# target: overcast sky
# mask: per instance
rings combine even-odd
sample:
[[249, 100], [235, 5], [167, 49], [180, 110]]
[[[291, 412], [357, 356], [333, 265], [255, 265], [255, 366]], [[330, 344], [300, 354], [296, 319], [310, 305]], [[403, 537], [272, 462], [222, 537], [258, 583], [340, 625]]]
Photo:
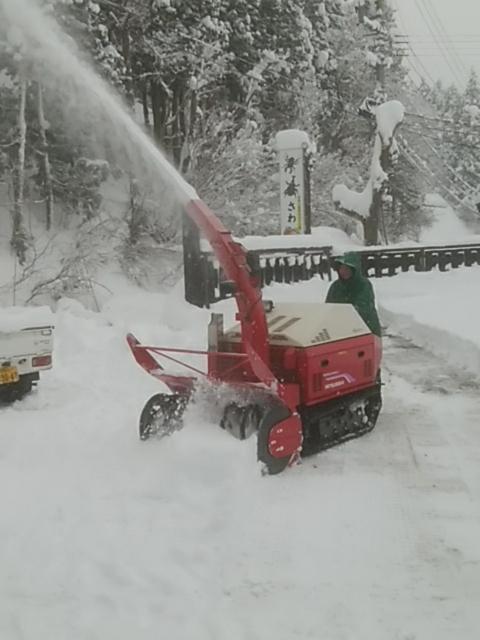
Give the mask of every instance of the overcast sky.
[[467, 75], [472, 66], [480, 73], [480, 0], [387, 0], [399, 13], [398, 20], [401, 31], [408, 34], [411, 46], [417, 56], [410, 53], [410, 63], [429, 81], [440, 78], [446, 83], [454, 82], [457, 84], [464, 83]]

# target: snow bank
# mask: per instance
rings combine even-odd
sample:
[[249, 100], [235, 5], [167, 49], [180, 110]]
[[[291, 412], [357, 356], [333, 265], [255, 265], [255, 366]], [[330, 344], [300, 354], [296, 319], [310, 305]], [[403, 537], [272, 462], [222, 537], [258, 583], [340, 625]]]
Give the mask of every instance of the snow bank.
[[295, 235], [247, 236], [238, 240], [249, 250], [256, 250], [289, 249], [296, 248], [338, 246], [345, 247], [357, 246], [347, 234], [338, 228], [323, 226], [313, 227], [311, 234]]
[[312, 236], [317, 241], [324, 241], [328, 240], [329, 244], [331, 244], [335, 253], [344, 250], [358, 249], [362, 246], [357, 238], [354, 238], [350, 236], [344, 231], [335, 227], [320, 226], [312, 228]]
[[[333, 251], [337, 253], [347, 249], [361, 249], [361, 245], [342, 230], [334, 227], [322, 226], [312, 228], [312, 234], [277, 235], [261, 236], [247, 236], [240, 238], [234, 238], [248, 250], [283, 250], [300, 248], [325, 247], [333, 247]], [[203, 237], [201, 240], [201, 250], [211, 252], [211, 246]]]
[[429, 194], [426, 199], [426, 204], [432, 208], [433, 218], [433, 224], [429, 227], [423, 229], [420, 238], [421, 242], [427, 244], [437, 244], [468, 241], [472, 238], [471, 234], [468, 228], [455, 212], [439, 194]]
[[44, 326], [54, 326], [54, 317], [48, 307], [0, 307], [0, 331], [5, 333], [19, 331], [23, 329]]
[[417, 345], [423, 347], [458, 368], [465, 369], [476, 377], [480, 376], [480, 347], [477, 342], [465, 338], [460, 335], [458, 330], [446, 329], [441, 329], [429, 323], [419, 321], [414, 314], [406, 314], [390, 311], [387, 307], [381, 306], [380, 311], [383, 322], [388, 326], [389, 332], [403, 336], [411, 340]]
[[381, 311], [382, 319], [389, 327], [389, 331], [401, 334], [440, 356], [457, 367], [465, 368], [475, 375], [480, 376], [480, 333], [479, 329], [480, 303], [478, 292], [480, 277], [480, 267], [473, 267], [442, 273], [438, 272], [424, 273], [408, 273], [392, 278], [373, 281]]

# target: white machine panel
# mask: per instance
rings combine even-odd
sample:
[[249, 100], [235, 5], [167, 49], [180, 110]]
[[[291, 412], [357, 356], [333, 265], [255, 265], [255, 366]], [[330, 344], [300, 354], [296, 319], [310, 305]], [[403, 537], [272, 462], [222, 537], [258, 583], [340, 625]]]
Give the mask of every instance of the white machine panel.
[[[372, 333], [353, 306], [349, 304], [313, 303], [277, 303], [272, 310], [266, 314], [271, 344], [281, 346], [289, 346], [303, 348], [366, 335]], [[240, 325], [236, 326], [226, 332], [225, 337], [227, 341], [240, 341]]]

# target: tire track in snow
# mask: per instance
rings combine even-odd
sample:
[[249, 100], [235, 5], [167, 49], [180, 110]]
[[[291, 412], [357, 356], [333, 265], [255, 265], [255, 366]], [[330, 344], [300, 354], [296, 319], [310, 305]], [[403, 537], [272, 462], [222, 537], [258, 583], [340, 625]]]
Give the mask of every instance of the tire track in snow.
[[425, 612], [429, 624], [425, 626], [424, 633], [431, 636], [433, 624], [437, 624], [437, 637], [442, 637], [448, 629], [462, 637], [474, 638], [479, 621], [476, 605], [480, 596], [480, 456], [480, 431], [477, 427], [480, 419], [480, 382], [470, 374], [450, 366], [441, 358], [418, 347], [413, 343], [397, 336], [388, 336], [385, 342], [385, 356], [387, 385], [391, 383], [392, 393], [387, 391], [386, 396], [406, 417], [402, 431], [405, 437], [403, 445], [397, 439], [397, 446], [409, 448], [412, 463], [399, 471], [399, 482], [407, 483], [408, 490], [400, 505], [408, 534], [411, 557], [411, 570], [425, 594], [429, 594]]

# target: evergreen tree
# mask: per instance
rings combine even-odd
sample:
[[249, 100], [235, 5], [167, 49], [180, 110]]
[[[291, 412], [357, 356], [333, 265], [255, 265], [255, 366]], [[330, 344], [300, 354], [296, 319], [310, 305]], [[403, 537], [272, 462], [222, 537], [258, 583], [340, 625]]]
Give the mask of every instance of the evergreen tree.
[[464, 101], [467, 106], [475, 105], [480, 107], [480, 84], [478, 76], [476, 71], [472, 68], [466, 87], [465, 91], [463, 95]]
[[[278, 196], [275, 175], [277, 168], [272, 141], [277, 130], [293, 127], [306, 129], [317, 146], [313, 174], [313, 208], [315, 223], [351, 224], [329, 202], [332, 185], [342, 181], [354, 187], [368, 179], [374, 121], [357, 115], [366, 97], [397, 97], [405, 85], [405, 72], [395, 54], [392, 35], [393, 15], [379, 0], [358, 0], [354, 3], [337, 0], [181, 0], [121, 1], [45, 0], [45, 10], [53, 12], [65, 31], [78, 43], [79, 54], [94, 64], [106, 81], [122, 94], [133, 113], [141, 106], [145, 127], [176, 165], [238, 232], [273, 231], [277, 225]], [[95, 132], [83, 124], [82, 114], [64, 108], [69, 87], [49, 87], [40, 59], [20, 74], [17, 44], [12, 42], [0, 51], [0, 67], [12, 82], [0, 87], [2, 106], [0, 171], [13, 185], [21, 157], [24, 168], [24, 197], [18, 197], [19, 204], [28, 210], [30, 196], [45, 201], [45, 224], [54, 226], [56, 209], [80, 221], [95, 219], [102, 211], [102, 185], [111, 171], [106, 163], [97, 159]], [[474, 134], [478, 83], [472, 74], [465, 97], [436, 85], [430, 98], [442, 105], [442, 115], [461, 124], [462, 136]], [[140, 181], [125, 175], [121, 178], [130, 185], [127, 207], [132, 241], [137, 242], [143, 232], [162, 239], [172, 234], [152, 230], [153, 208]], [[413, 201], [421, 200], [419, 181], [411, 181], [412, 189], [403, 197], [406, 182], [392, 182], [394, 206], [385, 226], [395, 236], [407, 219], [405, 212]], [[24, 149], [20, 149], [19, 113], [23, 110], [21, 78], [26, 78]], [[471, 157], [460, 166], [458, 152], [451, 160], [471, 180]], [[449, 130], [457, 147], [450, 142], [445, 148], [460, 150], [460, 127]], [[384, 83], [379, 81], [382, 68], [388, 69]], [[107, 154], [108, 160], [115, 162], [114, 154]]]
[[[424, 91], [422, 91], [422, 95], [427, 98], [434, 107], [440, 111], [443, 112], [445, 108], [444, 100], [445, 98], [445, 93], [442, 82], [441, 80], [437, 80], [431, 89]], [[422, 80], [422, 86], [424, 86], [424, 80]]]

